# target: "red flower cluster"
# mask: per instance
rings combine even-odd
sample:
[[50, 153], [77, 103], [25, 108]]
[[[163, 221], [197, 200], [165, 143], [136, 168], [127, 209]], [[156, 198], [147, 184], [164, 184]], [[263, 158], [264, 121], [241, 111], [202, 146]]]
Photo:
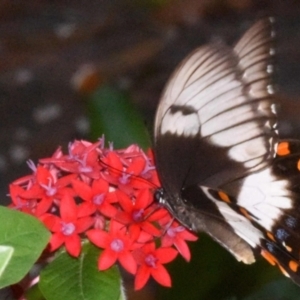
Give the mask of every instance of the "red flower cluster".
[[69, 153], [65, 156], [59, 147], [52, 157], [40, 160], [37, 166], [29, 161], [29, 166], [33, 171], [32, 175], [26, 176], [15, 181], [10, 185], [11, 207], [30, 214], [40, 219], [52, 233], [49, 250], [54, 251], [64, 245], [68, 253], [77, 258], [81, 251], [81, 240], [87, 237], [91, 242], [103, 250], [98, 261], [99, 270], [106, 270], [118, 261], [127, 271], [135, 275], [135, 289], [143, 288], [151, 275], [158, 282], [165, 286], [171, 286], [171, 279], [163, 264], [174, 260], [178, 252], [188, 261], [190, 257], [190, 252], [185, 240], [193, 241], [197, 238], [174, 220], [166, 210], [160, 207], [154, 202], [153, 191], [159, 184], [151, 153], [147, 156], [140, 148], [134, 145], [122, 150], [116, 150], [104, 148], [104, 138], [98, 142], [76, 141], [69, 145]]

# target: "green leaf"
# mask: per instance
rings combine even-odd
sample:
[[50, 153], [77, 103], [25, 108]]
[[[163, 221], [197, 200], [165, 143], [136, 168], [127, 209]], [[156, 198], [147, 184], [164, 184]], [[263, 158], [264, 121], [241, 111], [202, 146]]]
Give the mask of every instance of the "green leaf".
[[65, 252], [60, 252], [51, 264], [48, 265], [41, 273], [40, 281], [39, 285], [40, 289], [47, 300], [84, 300], [119, 300], [121, 293], [121, 281], [120, 274], [116, 266], [114, 266], [105, 271], [99, 271], [97, 268], [97, 262], [100, 252], [98, 248], [86, 242], [83, 246], [82, 252], [79, 258], [74, 258]]
[[107, 141], [112, 141], [115, 148], [123, 148], [135, 143], [145, 149], [149, 148], [151, 143], [148, 132], [145, 126], [143, 118], [138, 112], [125, 94], [109, 86], [101, 86], [92, 96], [89, 102], [88, 109], [91, 125], [91, 133], [93, 140], [104, 134]]
[[4, 207], [0, 207], [0, 218], [1, 222], [0, 233], [0, 244], [3, 251], [0, 255], [0, 288], [13, 284], [21, 280], [28, 272], [39, 257], [42, 252], [45, 248], [51, 235], [41, 222], [35, 218], [27, 214], [23, 213]]
[[33, 285], [33, 286], [26, 290], [25, 295], [25, 299], [28, 300], [45, 300], [45, 298], [39, 288], [38, 284]]

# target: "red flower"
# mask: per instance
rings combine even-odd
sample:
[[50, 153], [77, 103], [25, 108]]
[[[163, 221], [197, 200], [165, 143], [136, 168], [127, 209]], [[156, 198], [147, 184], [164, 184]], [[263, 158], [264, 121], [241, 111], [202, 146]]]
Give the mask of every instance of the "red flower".
[[83, 232], [89, 228], [93, 223], [93, 218], [90, 217], [78, 218], [80, 211], [76, 205], [73, 198], [67, 193], [62, 199], [60, 203], [60, 218], [54, 215], [50, 214], [46, 214], [41, 217], [41, 219], [48, 228], [53, 234], [50, 241], [50, 251], [54, 251], [64, 244], [68, 253], [75, 257], [79, 256], [81, 249], [81, 240], [79, 234]]
[[138, 192], [136, 198], [132, 199], [124, 193], [118, 190], [116, 193], [119, 200], [119, 203], [123, 210], [118, 212], [115, 217], [116, 220], [126, 225], [128, 225], [128, 229], [133, 239], [137, 239], [139, 236], [142, 230], [154, 236], [158, 236], [161, 234], [160, 230], [155, 227], [148, 219], [147, 221], [147, 216], [152, 212], [153, 208], [147, 209], [153, 200], [153, 196], [148, 189], [143, 189]]
[[159, 283], [164, 286], [171, 287], [171, 279], [168, 273], [163, 264], [170, 262], [175, 259], [177, 255], [177, 251], [172, 248], [161, 248], [155, 249], [155, 243], [150, 243], [134, 251], [134, 256], [139, 266], [137, 272], [135, 276], [135, 290], [141, 289], [146, 283], [151, 276]]
[[81, 206], [81, 210], [84, 215], [83, 216], [89, 215], [97, 211], [101, 212], [104, 215], [108, 217], [114, 217], [118, 210], [110, 203], [115, 200], [113, 196], [110, 196], [114, 193], [108, 193], [109, 187], [108, 182], [102, 179], [97, 180], [93, 180], [92, 184], [90, 185], [78, 180], [73, 180], [72, 185], [77, 195], [85, 201]]
[[36, 167], [33, 161], [32, 160], [28, 160], [27, 163], [28, 167], [33, 171], [33, 174], [24, 176], [20, 178], [16, 179], [18, 180], [13, 181], [13, 184], [18, 185], [28, 185], [35, 181], [35, 177], [36, 171]]
[[164, 247], [170, 247], [173, 245], [177, 248], [178, 252], [188, 261], [190, 260], [190, 255], [191, 257], [190, 251], [186, 242], [186, 240], [191, 241], [195, 241], [199, 238], [190, 232], [184, 227], [174, 220], [170, 226], [169, 224], [165, 226], [165, 233], [162, 238], [161, 241], [161, 246]]
[[105, 270], [109, 268], [118, 260], [125, 269], [130, 273], [135, 274], [136, 270], [136, 262], [133, 257], [131, 252], [133, 244], [131, 238], [126, 232], [126, 228], [121, 224], [111, 219], [109, 230], [108, 232], [102, 230], [94, 229], [90, 230], [86, 233], [89, 240], [97, 246], [105, 250], [100, 254], [98, 262], [98, 266], [99, 270]]
[[33, 214], [34, 211], [37, 204], [37, 202], [35, 199], [31, 199], [29, 200], [25, 199], [21, 196], [24, 192], [24, 189], [18, 185], [12, 184], [9, 186], [10, 192], [10, 196], [12, 200], [13, 203], [8, 206], [24, 212], [31, 214]]
[[[146, 157], [140, 150], [138, 152], [136, 146], [127, 148], [123, 153], [119, 153], [115, 151], [111, 151], [104, 157], [101, 160], [107, 168], [107, 172], [102, 173], [103, 178], [112, 184], [118, 187], [118, 189], [122, 191], [127, 194], [133, 193], [135, 189], [151, 188], [156, 184], [151, 183], [151, 180], [154, 167], [150, 166], [150, 162]], [[132, 152], [128, 151], [129, 148]]]
[[[32, 161], [28, 164], [33, 173], [15, 181], [10, 185], [11, 207], [33, 215], [40, 219], [52, 233], [48, 251], [55, 251], [64, 245], [68, 253], [77, 258], [81, 251], [81, 240], [86, 235], [90, 241], [103, 250], [98, 258], [98, 269], [104, 270], [110, 267], [118, 261], [129, 273], [136, 274], [135, 285], [135, 290], [143, 287], [151, 276], [161, 284], [167, 286], [171, 286], [171, 279], [163, 264], [172, 261], [179, 252], [186, 260], [190, 260], [190, 253], [186, 241], [198, 239], [177, 223], [166, 209], [162, 208], [154, 201], [153, 190], [159, 186], [158, 176], [153, 163], [154, 159], [151, 150], [147, 155], [136, 145], [132, 145], [125, 149], [115, 151], [110, 144], [109, 149], [104, 148], [104, 137], [97, 142], [77, 141], [69, 144], [69, 152], [66, 156], [59, 147], [50, 158], [40, 159], [36, 167]], [[157, 241], [156, 245], [162, 245], [157, 250], [153, 241]]]
[[62, 157], [59, 153], [55, 156], [50, 158], [40, 160], [40, 163], [47, 164], [53, 164], [60, 169], [64, 171], [73, 173], [78, 174], [83, 177], [94, 178], [100, 178], [100, 167], [98, 162], [99, 150], [98, 148], [101, 143], [101, 140], [93, 144], [89, 142], [85, 141], [77, 141], [69, 144], [69, 154]]
[[57, 174], [58, 170], [54, 169], [50, 170], [43, 166], [38, 166], [36, 172], [35, 183], [27, 190], [22, 193], [22, 197], [29, 199], [40, 199], [38, 202], [35, 213], [36, 216], [39, 216], [48, 211], [52, 204], [54, 200], [58, 200], [66, 193], [71, 193], [71, 189], [67, 187], [70, 183], [77, 175], [73, 174], [58, 178]]

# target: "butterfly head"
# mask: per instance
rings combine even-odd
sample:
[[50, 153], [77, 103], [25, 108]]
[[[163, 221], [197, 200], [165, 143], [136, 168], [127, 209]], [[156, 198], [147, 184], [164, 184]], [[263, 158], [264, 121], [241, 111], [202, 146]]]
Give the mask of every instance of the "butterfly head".
[[199, 218], [195, 212], [194, 208], [189, 205], [186, 204], [184, 200], [181, 196], [171, 196], [167, 193], [165, 189], [161, 188], [160, 188], [158, 189], [157, 189], [154, 195], [155, 199], [158, 203], [158, 204], [167, 209], [170, 213], [172, 215], [184, 226], [188, 229], [193, 231], [197, 231], [198, 226], [195, 224], [197, 223]]
[[[170, 213], [174, 215], [176, 211], [175, 208], [176, 206], [176, 209], [178, 205], [174, 204], [174, 201], [170, 201], [174, 199], [168, 199], [170, 198], [166, 192], [163, 188], [160, 188], [156, 190], [154, 195], [155, 199], [159, 205], [160, 205], [167, 209]], [[176, 200], [175, 202], [177, 202]]]

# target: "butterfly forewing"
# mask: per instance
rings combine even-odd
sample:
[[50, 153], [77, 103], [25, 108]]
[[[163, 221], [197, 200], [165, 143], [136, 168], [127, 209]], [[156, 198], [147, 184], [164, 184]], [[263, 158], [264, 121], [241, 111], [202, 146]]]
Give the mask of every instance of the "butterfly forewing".
[[[273, 156], [273, 145], [276, 134], [274, 126], [274, 114], [271, 109], [272, 103], [270, 93], [268, 97], [256, 98], [249, 94], [261, 77], [260, 73], [265, 72], [270, 64], [270, 58], [266, 54], [271, 52], [269, 21], [257, 23], [241, 40], [242, 45], [233, 50], [226, 46], [220, 45], [211, 45], [202, 47], [193, 52], [177, 69], [168, 83], [158, 107], [155, 124], [155, 144], [156, 158], [161, 180], [167, 192], [172, 193], [179, 193], [184, 186], [195, 184], [201, 184], [216, 187], [228, 180], [241, 177], [250, 170], [264, 167]], [[248, 64], [247, 52], [250, 56], [253, 47], [265, 57], [259, 62], [251, 58]], [[250, 67], [258, 70], [255, 72], [251, 71], [251, 81], [244, 78]], [[255, 35], [254, 46], [251, 42], [252, 31], [258, 31]], [[269, 86], [270, 79], [264, 77]]]
[[[156, 157], [161, 179], [166, 190], [170, 189], [174, 193], [176, 188], [179, 193], [184, 184], [195, 184], [206, 179], [207, 175], [202, 171], [211, 167], [210, 174], [214, 174], [220, 169], [219, 162], [216, 161], [216, 168], [213, 168], [214, 161], [207, 161], [211, 158], [210, 154], [212, 150], [219, 151], [214, 145], [206, 142], [201, 135], [202, 119], [206, 115], [200, 112], [199, 103], [203, 106], [212, 99], [207, 90], [213, 93], [225, 94], [229, 90], [236, 97], [244, 97], [241, 84], [236, 77], [235, 70], [236, 62], [226, 47], [203, 47], [198, 50], [187, 59], [174, 75], [167, 87], [159, 106], [156, 119], [156, 134], [155, 138], [156, 150]], [[200, 159], [207, 156], [207, 160]], [[182, 85], [181, 79], [186, 84]], [[185, 155], [188, 153], [192, 153], [192, 155]], [[181, 87], [180, 91], [177, 86]], [[196, 61], [194, 57], [198, 57]], [[213, 71], [217, 68], [217, 72]], [[219, 153], [222, 155], [223, 151]]]

